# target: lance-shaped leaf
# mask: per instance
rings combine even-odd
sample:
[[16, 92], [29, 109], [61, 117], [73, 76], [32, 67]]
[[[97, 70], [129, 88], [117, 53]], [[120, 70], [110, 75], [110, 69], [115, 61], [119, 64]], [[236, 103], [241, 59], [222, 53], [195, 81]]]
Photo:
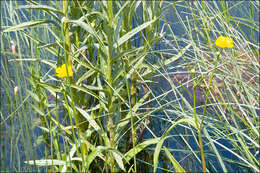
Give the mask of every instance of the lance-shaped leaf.
[[150, 139], [143, 142], [137, 145], [126, 153], [125, 156], [125, 158], [127, 162], [131, 160], [132, 156], [133, 157], [140, 152], [145, 148], [150, 145], [158, 143], [158, 141], [161, 139], [159, 138], [153, 138], [155, 139]]
[[166, 154], [170, 160], [174, 167], [176, 173], [177, 172], [181, 172], [185, 173], [186, 172], [185, 169], [181, 168], [183, 167], [177, 162], [179, 161], [176, 161], [172, 154], [170, 152], [165, 146], [164, 149], [166, 153]]
[[113, 47], [117, 48], [118, 47], [128, 40], [133, 36], [139, 32], [144, 29], [157, 20], [158, 19], [153, 19], [153, 20], [146, 22], [132, 30], [124, 35], [119, 39], [117, 43], [114, 43]]
[[184, 122], [189, 124], [196, 128], [196, 126], [193, 118], [183, 118], [173, 123], [163, 135], [157, 144], [155, 149], [154, 154], [153, 160], [154, 164], [153, 166], [154, 166], [153, 172], [156, 172], [157, 167], [158, 163], [159, 155], [163, 144], [166, 139], [169, 138], [168, 134], [169, 134], [171, 130], [181, 123], [185, 123]]
[[46, 166], [61, 165], [65, 165], [66, 163], [66, 162], [62, 160], [58, 160], [52, 159], [54, 160], [48, 159], [44, 160], [35, 160], [25, 161], [24, 163], [32, 165], [34, 165], [34, 164], [38, 166]]
[[47, 24], [53, 23], [54, 24], [58, 27], [59, 27], [61, 26], [54, 21], [52, 20], [34, 20], [32, 21], [21, 23], [17, 25], [4, 29], [3, 32], [6, 32], [17, 31], [30, 28], [38, 26], [38, 25]]
[[75, 24], [81, 27], [96, 38], [100, 44], [102, 48], [103, 46], [104, 48], [104, 44], [103, 42], [96, 32], [93, 30], [93, 28], [86, 23], [80, 20], [70, 20], [67, 22], [74, 24]]
[[63, 17], [64, 15], [65, 14], [61, 11], [52, 7], [45, 5], [21, 5], [23, 6], [19, 6], [19, 7], [15, 9], [30, 9], [41, 10], [45, 11], [55, 18], [55, 19], [59, 20], [59, 17], [54, 13], [58, 13], [62, 15]]
[[85, 161], [85, 165], [87, 168], [88, 171], [89, 167], [93, 161], [97, 156], [101, 155], [103, 151], [111, 151], [113, 156], [115, 159], [120, 168], [124, 171], [126, 171], [123, 164], [122, 158], [122, 154], [118, 151], [112, 148], [104, 146], [99, 146], [95, 148], [87, 157]]
[[109, 139], [106, 133], [106, 132], [103, 131], [91, 115], [90, 115], [84, 110], [78, 107], [75, 108], [86, 118], [89, 123], [95, 130], [96, 131], [102, 136], [104, 141], [105, 141], [105, 144], [109, 145]]

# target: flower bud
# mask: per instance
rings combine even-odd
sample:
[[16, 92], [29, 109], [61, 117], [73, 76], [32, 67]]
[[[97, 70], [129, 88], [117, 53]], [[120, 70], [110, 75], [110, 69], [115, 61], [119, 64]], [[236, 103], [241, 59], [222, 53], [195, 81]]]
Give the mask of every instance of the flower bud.
[[14, 96], [16, 97], [18, 93], [19, 89], [17, 85], [14, 89]]
[[10, 43], [11, 43], [11, 46], [12, 54], [16, 54], [16, 45], [12, 39]]

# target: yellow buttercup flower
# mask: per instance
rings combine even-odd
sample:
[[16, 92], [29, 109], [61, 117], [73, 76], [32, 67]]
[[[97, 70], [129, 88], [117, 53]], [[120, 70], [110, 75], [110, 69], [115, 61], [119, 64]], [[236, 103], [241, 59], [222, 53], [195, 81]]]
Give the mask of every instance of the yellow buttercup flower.
[[63, 64], [63, 65], [57, 68], [56, 71], [56, 75], [60, 78], [69, 77], [67, 76], [72, 76], [73, 75], [72, 66], [70, 65], [66, 66], [66, 64]]
[[216, 45], [221, 48], [233, 48], [234, 47], [233, 40], [232, 38], [228, 37], [219, 36], [215, 42]]
[[91, 27], [94, 28], [95, 26], [95, 22], [94, 20], [91, 24], [90, 22]]

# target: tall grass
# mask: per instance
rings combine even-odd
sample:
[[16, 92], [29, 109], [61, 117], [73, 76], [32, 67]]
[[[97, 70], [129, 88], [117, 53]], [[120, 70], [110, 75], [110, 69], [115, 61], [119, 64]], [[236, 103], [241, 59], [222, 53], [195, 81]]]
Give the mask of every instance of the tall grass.
[[[1, 15], [2, 31], [1, 40], [1, 125], [0, 129], [1, 143], [1, 171], [40, 171], [129, 172], [154, 172], [221, 171], [225, 172], [234, 171], [259, 171], [259, 82], [259, 42], [258, 38], [259, 24], [255, 17], [258, 13], [259, 5], [258, 1], [246, 2], [213, 2], [195, 1], [191, 2], [145, 1], [33, 1], [29, 0], [25, 2], [19, 1], [1, 1]], [[214, 43], [219, 35], [230, 36], [234, 41], [235, 47], [231, 49], [220, 49]], [[63, 64], [72, 65], [73, 76], [59, 78], [54, 71]], [[244, 3], [251, 9], [247, 18], [243, 16], [232, 16], [231, 11], [243, 7]], [[67, 67], [64, 73], [69, 73]], [[168, 19], [174, 19], [175, 23]]]

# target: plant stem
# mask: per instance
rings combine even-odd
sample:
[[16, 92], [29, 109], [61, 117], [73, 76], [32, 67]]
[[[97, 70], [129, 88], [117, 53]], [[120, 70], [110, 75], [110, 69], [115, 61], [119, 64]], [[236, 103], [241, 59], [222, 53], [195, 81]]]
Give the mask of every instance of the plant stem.
[[[72, 65], [72, 58], [69, 52], [70, 52], [70, 44], [71, 44], [69, 35], [68, 18], [68, 2], [65, 0], [63, 2], [63, 11], [65, 15], [65, 19], [63, 24], [63, 28], [65, 36], [65, 61], [67, 65]], [[85, 120], [84, 119], [80, 113], [75, 109], [75, 106], [72, 106], [73, 110], [73, 115], [75, 119], [77, 128], [79, 131], [79, 138], [85, 130], [86, 127], [82, 125], [84, 125], [84, 123], [81, 123]], [[73, 78], [68, 78], [68, 81], [70, 93], [72, 101], [76, 106], [77, 104], [76, 89], [72, 88], [71, 89], [71, 84], [73, 84]], [[77, 140], [76, 138], [74, 129], [72, 121], [71, 122], [74, 140], [75, 142], [78, 155], [80, 155], [79, 151], [78, 150]], [[81, 154], [83, 160], [84, 158], [83, 156], [87, 154], [87, 148], [85, 144], [82, 144], [81, 146], [82, 152]], [[66, 97], [65, 93], [64, 96], [65, 97]], [[66, 70], [68, 70], [67, 68]]]
[[206, 111], [206, 107], [208, 99], [208, 98], [210, 91], [211, 86], [213, 77], [218, 63], [220, 54], [222, 53], [223, 49], [222, 49], [220, 53], [217, 55], [216, 62], [214, 66], [213, 70], [210, 77], [210, 81], [208, 90], [207, 90], [205, 102], [203, 110], [203, 114], [202, 121], [201, 120], [200, 127], [199, 127], [201, 130], [204, 119]]
[[[113, 36], [112, 34], [108, 34], [108, 48], [107, 67], [107, 76], [106, 76], [108, 83], [107, 90], [108, 88], [108, 125], [110, 137], [110, 147], [114, 148], [114, 128], [113, 119], [112, 100], [113, 92], [111, 86], [112, 88], [112, 77], [111, 79], [112, 73], [112, 69], [111, 65], [113, 44]], [[109, 27], [112, 28], [113, 15], [113, 11], [112, 0], [108, 1], [108, 5], [109, 23]], [[111, 172], [114, 172], [114, 160], [112, 155], [111, 153], [110, 162]]]
[[206, 167], [205, 157], [203, 147], [201, 131], [205, 115], [206, 111], [206, 107], [210, 90], [211, 85], [214, 74], [216, 68], [218, 63], [219, 57], [222, 51], [218, 54], [217, 59], [212, 72], [210, 77], [210, 81], [208, 90], [207, 90], [205, 102], [203, 111], [203, 115], [200, 125], [198, 122], [196, 111], [196, 96], [195, 98], [196, 92], [196, 86], [198, 86], [198, 84], [194, 85], [195, 87], [193, 88], [194, 90], [193, 94], [194, 110], [195, 123], [197, 128], [199, 141], [201, 156], [203, 168], [203, 172], [205, 173], [207, 172]]
[[202, 164], [203, 168], [203, 173], [206, 173], [206, 166], [204, 153], [202, 140], [201, 129], [200, 130], [199, 125], [196, 112], [196, 87], [194, 87], [193, 90], [193, 94], [194, 110], [194, 117], [197, 130], [198, 134], [199, 143], [201, 155]]

